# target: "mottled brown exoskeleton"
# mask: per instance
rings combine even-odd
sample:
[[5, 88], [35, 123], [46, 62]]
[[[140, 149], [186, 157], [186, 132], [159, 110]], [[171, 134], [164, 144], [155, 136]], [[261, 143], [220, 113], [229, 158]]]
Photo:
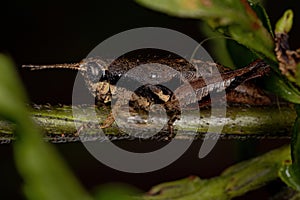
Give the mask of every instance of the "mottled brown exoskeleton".
[[[160, 57], [151, 57], [145, 57], [131, 58], [121, 57], [113, 61], [98, 58], [94, 57], [85, 59], [78, 63], [70, 64], [43, 65], [39, 66], [31, 65], [25, 65], [22, 67], [28, 67], [34, 70], [54, 68], [63, 68], [79, 70], [83, 76], [90, 92], [95, 97], [97, 101], [106, 104], [110, 103], [116, 90], [116, 85], [119, 79], [129, 70], [141, 64], [156, 63], [169, 66], [181, 74], [189, 83], [195, 92], [199, 106], [206, 105], [209, 101], [209, 92], [217, 91], [221, 88], [225, 88], [227, 96], [232, 99], [236, 98], [236, 102], [249, 103], [244, 97], [250, 94], [255, 97], [253, 101], [259, 101], [260, 104], [269, 103], [269, 99], [261, 93], [261, 90], [242, 84], [246, 81], [266, 74], [270, 69], [268, 65], [262, 60], [258, 60], [251, 63], [247, 67], [232, 71], [214, 63], [195, 60], [188, 61], [182, 58]], [[170, 89], [161, 84], [146, 84], [133, 91], [129, 104], [132, 112], [140, 113], [147, 115], [152, 104], [161, 104], [165, 108], [168, 118], [167, 127], [171, 136], [173, 136], [173, 123], [180, 118], [181, 112], [179, 102], [181, 100], [187, 104], [197, 103], [186, 91], [185, 85], [179, 87], [175, 90], [179, 91], [176, 96]], [[168, 73], [162, 70], [159, 77], [166, 83], [173, 80], [174, 78], [178, 78], [178, 74]], [[111, 113], [104, 122], [100, 128], [110, 127], [114, 121]], [[223, 80], [217, 79], [212, 71], [213, 65], [218, 68]], [[141, 81], [138, 74], [133, 77], [127, 77], [132, 83]], [[203, 73], [210, 73], [209, 78], [203, 79]], [[129, 90], [125, 86], [124, 91]]]

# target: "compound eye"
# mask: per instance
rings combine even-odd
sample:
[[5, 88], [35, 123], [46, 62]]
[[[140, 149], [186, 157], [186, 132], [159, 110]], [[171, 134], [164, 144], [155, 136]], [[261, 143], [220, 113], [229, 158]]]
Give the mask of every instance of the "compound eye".
[[103, 74], [101, 67], [95, 62], [91, 62], [87, 63], [87, 70], [86, 74], [88, 79], [89, 80], [94, 83], [98, 82], [101, 78], [102, 76], [102, 72]]

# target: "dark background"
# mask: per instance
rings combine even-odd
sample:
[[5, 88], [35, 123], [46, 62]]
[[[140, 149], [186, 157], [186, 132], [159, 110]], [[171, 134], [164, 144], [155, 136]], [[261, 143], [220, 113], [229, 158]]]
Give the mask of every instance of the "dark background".
[[[70, 104], [73, 84], [76, 73], [68, 70], [56, 70], [30, 71], [26, 69], [21, 69], [21, 64], [46, 64], [78, 62], [83, 58], [98, 44], [109, 37], [122, 31], [138, 27], [153, 26], [175, 29], [190, 36], [200, 42], [204, 39], [199, 30], [199, 22], [195, 20], [174, 18], [161, 13], [154, 12], [138, 5], [132, 1], [126, 0], [103, 1], [99, 0], [73, 1], [22, 1], [1, 2], [0, 17], [1, 21], [0, 36], [0, 52], [10, 55], [16, 63], [25, 87], [32, 102], [42, 104], [48, 103], [55, 104]], [[250, 144], [254, 141], [238, 141], [227, 140], [218, 142], [217, 146], [206, 158], [201, 160], [196, 157], [201, 143], [196, 141], [184, 156], [170, 166], [156, 172], [141, 174], [130, 174], [116, 171], [101, 164], [88, 153], [80, 143], [55, 145], [86, 188], [92, 190], [96, 185], [111, 182], [122, 182], [132, 184], [143, 190], [147, 190], [152, 186], [161, 182], [182, 178], [193, 174], [205, 178], [216, 176], [224, 169], [237, 161], [236, 144]], [[0, 145], [0, 199], [14, 199], [21, 198], [21, 187], [22, 181], [14, 167], [12, 149], [11, 145]], [[290, 35], [291, 47], [296, 48], [300, 46], [300, 29], [296, 28], [300, 21], [299, 7], [296, 1], [286, 1], [266, 1], [266, 8], [273, 25], [287, 8], [292, 8], [295, 13], [294, 27]], [[286, 141], [278, 142], [271, 140], [256, 141], [257, 147], [248, 150], [250, 156], [263, 152]], [[154, 141], [140, 144], [141, 148], [156, 145]], [[260, 191], [260, 195], [267, 195], [273, 189], [266, 188]], [[128, 145], [136, 145], [137, 141], [128, 142]], [[251, 199], [251, 193], [248, 198]]]

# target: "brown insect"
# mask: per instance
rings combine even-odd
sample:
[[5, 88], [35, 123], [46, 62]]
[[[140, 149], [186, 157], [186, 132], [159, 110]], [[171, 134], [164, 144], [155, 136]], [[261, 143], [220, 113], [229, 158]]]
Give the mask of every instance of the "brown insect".
[[[270, 68], [263, 60], [257, 60], [251, 63], [246, 67], [232, 71], [214, 63], [210, 62], [205, 62], [198, 60], [193, 60], [189, 62], [186, 59], [169, 57], [146, 56], [134, 58], [121, 57], [113, 61], [94, 57], [85, 59], [78, 63], [70, 64], [42, 65], [38, 66], [32, 65], [25, 65], [22, 67], [28, 67], [34, 70], [46, 69], [53, 68], [57, 69], [62, 68], [71, 69], [80, 71], [84, 78], [88, 89], [98, 102], [106, 104], [110, 102], [116, 90], [116, 85], [120, 78], [130, 70], [139, 65], [150, 63], [157, 63], [162, 65], [166, 65], [174, 69], [182, 75], [189, 83], [196, 95], [196, 99], [200, 106], [209, 104], [209, 92], [216, 92], [221, 88], [225, 88], [228, 97], [233, 99], [236, 98], [237, 102], [249, 103], [241, 96], [246, 96], [247, 91], [251, 91], [251, 95], [256, 97], [262, 103], [269, 103], [270, 100], [264, 96], [259, 89], [250, 89], [244, 82], [263, 75], [269, 72]], [[187, 105], [197, 103], [187, 91], [186, 85], [178, 86], [176, 96], [173, 94], [175, 93], [161, 83], [159, 84], [147, 84], [142, 86], [135, 90], [131, 97], [129, 104], [131, 111], [139, 114], [148, 115], [151, 105], [156, 104], [161, 104], [165, 108], [168, 118], [167, 127], [171, 136], [173, 136], [173, 123], [180, 118], [181, 110], [179, 105], [179, 101], [183, 102]], [[166, 83], [178, 78], [178, 73], [172, 73], [162, 70], [159, 74], [161, 80]], [[111, 113], [104, 122], [101, 128], [106, 128], [111, 126], [114, 121], [114, 119]], [[127, 77], [130, 83], [141, 82], [141, 76], [136, 75], [137, 76]], [[212, 70], [215, 65], [221, 74], [222, 80], [218, 79]], [[209, 73], [209, 79], [204, 80], [202, 75]], [[125, 91], [130, 89], [124, 87]]]

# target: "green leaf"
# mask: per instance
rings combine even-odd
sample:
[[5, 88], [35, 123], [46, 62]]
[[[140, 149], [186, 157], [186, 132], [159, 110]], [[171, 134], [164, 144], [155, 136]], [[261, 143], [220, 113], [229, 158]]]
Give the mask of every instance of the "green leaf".
[[258, 58], [256, 54], [255, 54], [244, 46], [243, 46], [236, 42], [231, 40], [227, 40], [226, 43], [227, 50], [230, 55], [232, 60], [234, 63], [235, 68], [239, 68], [243, 67], [247, 65], [252, 61], [256, 60]]
[[293, 103], [300, 104], [300, 94], [299, 90], [282, 76], [274, 72], [269, 75], [269, 76], [265, 78], [265, 89], [266, 89], [274, 94], [275, 94], [288, 101]]
[[239, 43], [243, 45], [262, 56], [276, 62], [276, 58], [273, 51], [274, 49], [274, 42], [272, 36], [265, 27], [249, 4], [246, 0], [235, 0], [231, 1], [215, 0], [135, 0], [139, 3], [149, 8], [175, 16], [180, 17], [184, 17], [198, 19], [202, 19], [208, 23], [213, 28], [231, 37]]
[[[1, 54], [0, 55], [0, 71], [1, 69], [0, 78], [0, 116], [13, 122], [21, 122], [26, 119], [26, 112], [23, 105], [27, 99], [25, 95], [21, 84], [19, 79], [17, 78], [17, 74], [12, 63], [12, 61], [5, 56]], [[20, 113], [17, 116], [16, 113]]]
[[137, 200], [137, 198], [134, 198], [141, 193], [134, 188], [127, 185], [114, 183], [115, 184], [110, 184], [112, 183], [101, 186], [96, 190], [95, 199], [98, 200], [119, 200], [117, 199], [124, 200]]
[[294, 125], [292, 138], [291, 147], [291, 153], [292, 163], [290, 160], [286, 160], [279, 172], [279, 175], [282, 180], [289, 186], [298, 191], [300, 191], [300, 105], [295, 105], [298, 117], [297, 118]]
[[251, 2], [250, 4], [252, 8], [256, 13], [258, 17], [262, 22], [264, 27], [265, 27], [272, 36], [273, 37], [274, 37], [273, 30], [269, 17], [267, 14], [267, 13], [263, 6], [261, 6], [261, 3], [259, 3]]
[[[209, 52], [214, 55], [223, 65], [228, 66], [232, 69], [239, 68], [245, 66], [250, 62], [258, 58], [256, 54], [244, 46], [231, 39], [224, 37], [222, 39], [222, 34], [212, 30], [207, 26], [203, 25], [200, 30], [207, 36], [215, 51]], [[262, 22], [264, 26], [269, 32], [273, 36], [272, 28], [270, 22], [269, 18], [264, 8], [259, 3], [250, 1], [250, 4], [252, 8], [256, 13], [259, 18]]]
[[24, 180], [24, 190], [28, 199], [35, 200], [51, 200], [56, 199], [60, 200], [73, 199], [84, 200], [91, 199], [68, 169], [62, 159], [58, 155], [54, 148], [50, 144], [43, 142], [41, 133], [37, 128], [29, 116], [25, 104], [27, 99], [11, 60], [0, 54], [0, 116], [5, 119], [15, 123], [16, 125], [16, 136], [18, 139], [14, 144], [14, 151], [17, 167]]
[[289, 159], [290, 150], [288, 146], [285, 146], [260, 156], [234, 165], [225, 170], [220, 176], [209, 179], [201, 179], [198, 177], [193, 176], [183, 179], [160, 184], [152, 188], [148, 193], [150, 195], [146, 195], [139, 199], [148, 200], [169, 200], [173, 199], [180, 200], [195, 200], [199, 199], [204, 200], [227, 200], [244, 194], [250, 191], [258, 188], [270, 181], [275, 180], [278, 176], [278, 171], [281, 166], [282, 160]]
[[227, 49], [227, 38], [225, 37], [220, 33], [212, 30], [213, 29], [206, 24], [207, 23], [202, 23], [201, 26], [201, 33], [208, 37], [200, 44], [207, 42], [209, 47], [209, 52], [212, 56], [218, 63], [222, 63], [223, 65], [231, 68], [232, 69], [234, 68], [234, 64], [233, 63], [232, 58]]

